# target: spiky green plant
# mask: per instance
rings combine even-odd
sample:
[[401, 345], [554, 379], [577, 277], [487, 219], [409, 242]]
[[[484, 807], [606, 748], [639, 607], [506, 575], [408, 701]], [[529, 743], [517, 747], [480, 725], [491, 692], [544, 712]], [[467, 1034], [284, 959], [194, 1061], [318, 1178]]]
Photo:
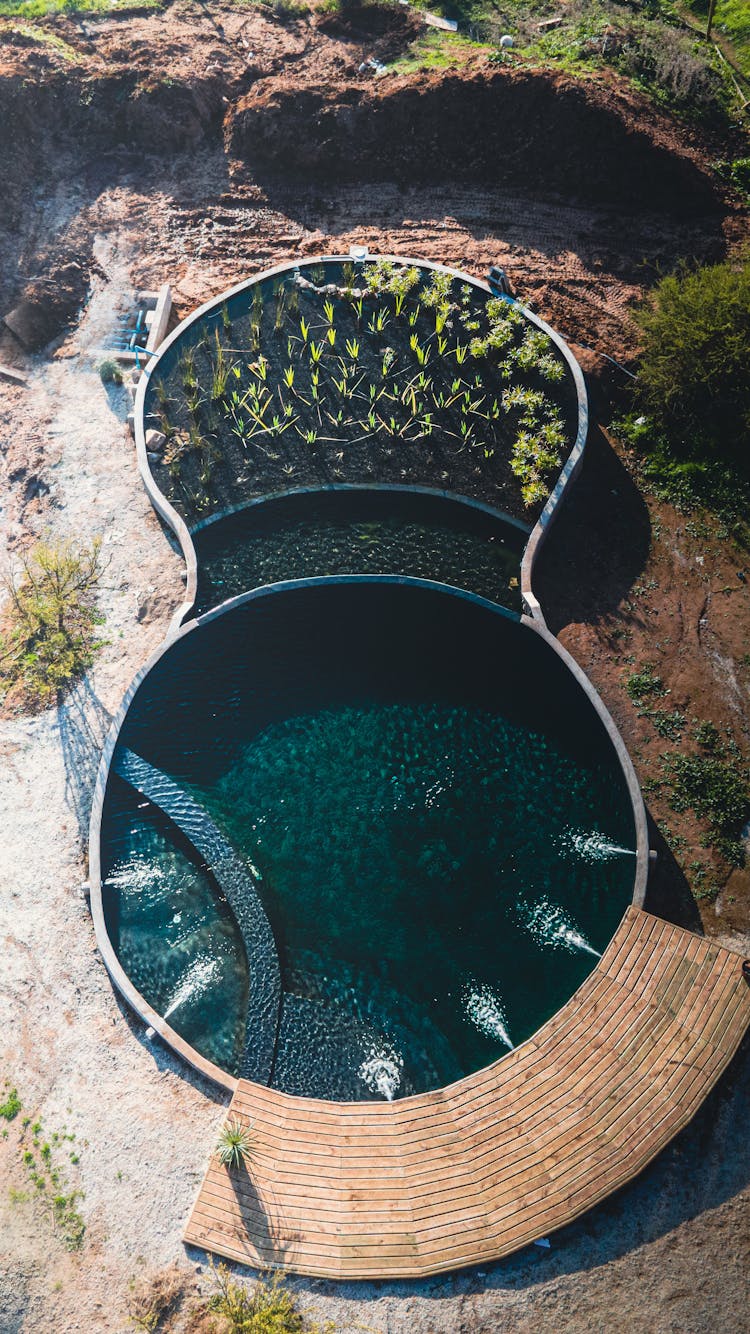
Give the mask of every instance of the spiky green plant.
[[251, 1133], [252, 1122], [246, 1124], [231, 1115], [222, 1128], [217, 1141], [215, 1153], [220, 1164], [230, 1169], [241, 1167], [252, 1154], [253, 1146], [253, 1139]]

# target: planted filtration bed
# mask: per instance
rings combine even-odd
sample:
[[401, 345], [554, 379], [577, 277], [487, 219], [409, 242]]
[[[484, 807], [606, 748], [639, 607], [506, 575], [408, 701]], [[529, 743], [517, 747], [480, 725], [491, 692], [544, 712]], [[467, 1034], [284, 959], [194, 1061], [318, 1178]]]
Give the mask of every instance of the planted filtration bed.
[[332, 260], [288, 269], [240, 289], [194, 316], [165, 350], [150, 380], [145, 403], [145, 426], [158, 433], [149, 437], [149, 463], [155, 482], [191, 528], [254, 497], [294, 486], [320, 486], [340, 482], [423, 483], [478, 497], [519, 518], [534, 521], [576, 436], [579, 403], [570, 369], [554, 340], [514, 303], [446, 270], [386, 261], [354, 263]]

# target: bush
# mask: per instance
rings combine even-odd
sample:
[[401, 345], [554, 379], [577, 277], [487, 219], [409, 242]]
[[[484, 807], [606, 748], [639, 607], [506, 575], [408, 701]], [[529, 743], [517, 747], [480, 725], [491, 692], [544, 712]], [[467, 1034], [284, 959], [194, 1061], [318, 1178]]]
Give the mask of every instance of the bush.
[[210, 1300], [210, 1310], [223, 1318], [222, 1333], [231, 1334], [333, 1334], [333, 1327], [330, 1323], [323, 1329], [317, 1324], [309, 1323], [298, 1309], [292, 1296], [284, 1287], [280, 1274], [260, 1280], [250, 1292], [242, 1285], [233, 1281], [226, 1266], [221, 1265], [214, 1272], [219, 1292]]
[[121, 367], [115, 359], [107, 358], [99, 364], [98, 369], [101, 380], [104, 384], [111, 383], [119, 385], [123, 383], [123, 375]]
[[650, 304], [637, 315], [645, 338], [636, 393], [658, 431], [663, 433], [671, 450], [683, 457], [704, 458], [708, 455], [728, 457], [750, 474], [750, 255], [746, 254], [737, 265], [729, 262], [669, 275], [658, 284]]
[[96, 539], [90, 547], [80, 548], [69, 542], [55, 544], [39, 543], [30, 554], [21, 559], [20, 568], [6, 578], [4, 584], [8, 599], [4, 630], [0, 637], [0, 693], [17, 688], [27, 705], [47, 706], [60, 696], [66, 687], [89, 667], [100, 642], [95, 637], [95, 628], [104, 620], [95, 608], [96, 591], [102, 568], [100, 558], [100, 540]]

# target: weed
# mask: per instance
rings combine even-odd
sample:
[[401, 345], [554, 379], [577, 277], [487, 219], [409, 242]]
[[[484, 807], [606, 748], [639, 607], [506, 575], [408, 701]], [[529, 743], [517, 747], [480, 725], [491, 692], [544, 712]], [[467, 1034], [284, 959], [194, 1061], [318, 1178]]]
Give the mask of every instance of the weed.
[[161, 1326], [163, 1321], [174, 1313], [181, 1303], [184, 1293], [183, 1279], [177, 1266], [174, 1265], [143, 1280], [139, 1283], [132, 1282], [127, 1305], [130, 1322], [138, 1329], [148, 1334], [154, 1334]]
[[[31, 1143], [23, 1138], [20, 1146], [21, 1158], [39, 1200], [61, 1236], [66, 1249], [71, 1251], [80, 1250], [84, 1241], [86, 1226], [77, 1206], [84, 1194], [78, 1189], [68, 1190], [64, 1173], [49, 1142], [41, 1142], [42, 1123], [39, 1119], [30, 1127]], [[50, 1138], [57, 1146], [62, 1141], [69, 1141], [74, 1137], [65, 1133]]]
[[669, 711], [654, 709], [647, 709], [642, 711], [642, 715], [648, 718], [659, 735], [666, 739], [677, 742], [681, 740], [686, 723], [685, 715], [678, 710]]
[[208, 1308], [226, 1321], [227, 1334], [333, 1334], [333, 1325], [328, 1322], [324, 1328], [307, 1320], [297, 1307], [293, 1297], [284, 1287], [282, 1277], [277, 1273], [270, 1277], [264, 1277], [250, 1290], [233, 1280], [226, 1266], [221, 1265], [213, 1271], [218, 1291], [210, 1300]]
[[636, 704], [641, 704], [644, 699], [667, 695], [668, 691], [664, 686], [661, 677], [656, 674], [650, 665], [646, 665], [641, 670], [630, 675], [625, 682], [625, 688], [631, 700]]

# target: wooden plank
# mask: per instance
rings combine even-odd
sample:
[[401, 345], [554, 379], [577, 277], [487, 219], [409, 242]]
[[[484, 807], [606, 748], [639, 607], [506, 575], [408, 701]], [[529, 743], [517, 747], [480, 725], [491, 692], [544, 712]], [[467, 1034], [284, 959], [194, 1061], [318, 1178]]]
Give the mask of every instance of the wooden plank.
[[230, 1113], [252, 1119], [256, 1146], [248, 1178], [238, 1180], [214, 1163], [210, 1164], [186, 1228], [184, 1240], [230, 1259], [334, 1278], [417, 1277], [498, 1258], [567, 1223], [633, 1178], [688, 1121], [733, 1056], [750, 1022], [750, 993], [737, 955], [631, 907], [599, 963], [568, 1004], [531, 1039], [492, 1066], [445, 1089], [396, 1102], [341, 1104], [291, 1097], [239, 1080]]

